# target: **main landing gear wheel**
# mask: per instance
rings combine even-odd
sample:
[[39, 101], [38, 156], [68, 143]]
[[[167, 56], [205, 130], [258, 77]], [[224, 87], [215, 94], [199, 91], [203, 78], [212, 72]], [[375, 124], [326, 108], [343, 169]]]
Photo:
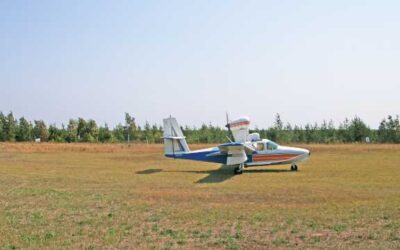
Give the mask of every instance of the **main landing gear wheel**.
[[234, 173], [236, 175], [242, 174], [243, 172], [244, 164], [241, 164], [239, 165], [235, 168]]
[[292, 164], [294, 165], [291, 165], [291, 171], [298, 171], [298, 166], [296, 164]]

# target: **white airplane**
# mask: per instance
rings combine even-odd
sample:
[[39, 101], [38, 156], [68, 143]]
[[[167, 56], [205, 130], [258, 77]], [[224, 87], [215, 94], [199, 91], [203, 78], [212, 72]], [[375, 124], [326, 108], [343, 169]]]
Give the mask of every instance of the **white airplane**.
[[218, 145], [217, 147], [208, 148], [194, 151], [190, 151], [182, 131], [175, 118], [170, 117], [163, 120], [164, 136], [164, 150], [165, 156], [170, 158], [192, 160], [219, 163], [234, 167], [234, 174], [242, 174], [244, 168], [258, 166], [263, 166], [283, 164], [290, 164], [292, 172], [298, 170], [297, 164], [309, 158], [311, 154], [309, 150], [295, 147], [282, 146], [268, 139], [260, 139], [260, 135], [256, 133], [249, 134], [249, 127], [250, 121], [248, 117], [242, 117], [232, 121], [227, 120], [226, 126], [233, 136], [234, 140], [228, 143]]

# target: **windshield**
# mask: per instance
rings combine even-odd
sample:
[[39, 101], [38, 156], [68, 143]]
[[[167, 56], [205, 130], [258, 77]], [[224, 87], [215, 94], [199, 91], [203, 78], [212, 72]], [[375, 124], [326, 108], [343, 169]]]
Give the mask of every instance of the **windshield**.
[[264, 148], [264, 143], [262, 142], [260, 142], [256, 144], [256, 147], [258, 151], [262, 151], [266, 148]]
[[267, 150], [276, 150], [278, 146], [279, 145], [274, 142], [270, 141], [268, 142], [267, 143]]

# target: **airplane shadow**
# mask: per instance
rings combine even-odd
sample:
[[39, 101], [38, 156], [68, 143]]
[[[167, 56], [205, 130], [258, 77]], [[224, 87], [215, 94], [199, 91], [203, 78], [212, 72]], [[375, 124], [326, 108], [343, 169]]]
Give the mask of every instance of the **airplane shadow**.
[[243, 173], [245, 174], [250, 173], [279, 173], [288, 172], [292, 172], [291, 170], [281, 169], [245, 169]]
[[164, 171], [161, 169], [145, 169], [147, 170], [137, 171], [136, 174], [151, 174], [160, 172]]
[[211, 170], [197, 170], [199, 171], [193, 170], [171, 170], [153, 169], [149, 169], [138, 171], [137, 170], [136, 174], [153, 174], [161, 172], [172, 172], [187, 173], [204, 174], [208, 174], [207, 176], [195, 182], [196, 183], [219, 183], [224, 181], [234, 176], [233, 169], [232, 167], [224, 165], [222, 165], [219, 169]]
[[172, 171], [167, 171], [170, 172], [178, 172], [187, 173], [204, 174], [208, 174], [207, 176], [195, 182], [200, 184], [205, 183], [220, 183], [225, 181], [233, 177], [234, 176], [233, 169], [231, 166], [223, 165], [221, 165], [221, 167], [217, 169], [213, 170], [198, 170], [200, 171], [192, 170]]
[[[162, 172], [172, 172], [187, 173], [204, 174], [208, 174], [207, 176], [195, 182], [199, 184], [210, 183], [220, 183], [225, 181], [235, 176], [233, 172], [233, 167], [225, 165], [221, 165], [221, 167], [217, 169], [213, 170], [169, 170], [165, 171], [161, 169], [148, 169], [136, 172], [136, 174], [152, 174]], [[243, 174], [264, 173], [274, 173], [291, 172], [290, 170], [278, 169], [245, 169]]]

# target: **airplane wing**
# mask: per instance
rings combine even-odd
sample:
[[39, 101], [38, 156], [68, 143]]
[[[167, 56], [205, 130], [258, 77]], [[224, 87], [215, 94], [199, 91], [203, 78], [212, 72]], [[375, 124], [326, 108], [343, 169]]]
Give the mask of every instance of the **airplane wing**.
[[211, 154], [208, 156], [224, 155], [228, 155], [226, 164], [229, 165], [235, 165], [243, 163], [247, 161], [247, 154], [250, 154], [255, 150], [250, 147], [242, 143], [234, 142], [230, 143], [222, 144], [218, 146], [219, 152]]

